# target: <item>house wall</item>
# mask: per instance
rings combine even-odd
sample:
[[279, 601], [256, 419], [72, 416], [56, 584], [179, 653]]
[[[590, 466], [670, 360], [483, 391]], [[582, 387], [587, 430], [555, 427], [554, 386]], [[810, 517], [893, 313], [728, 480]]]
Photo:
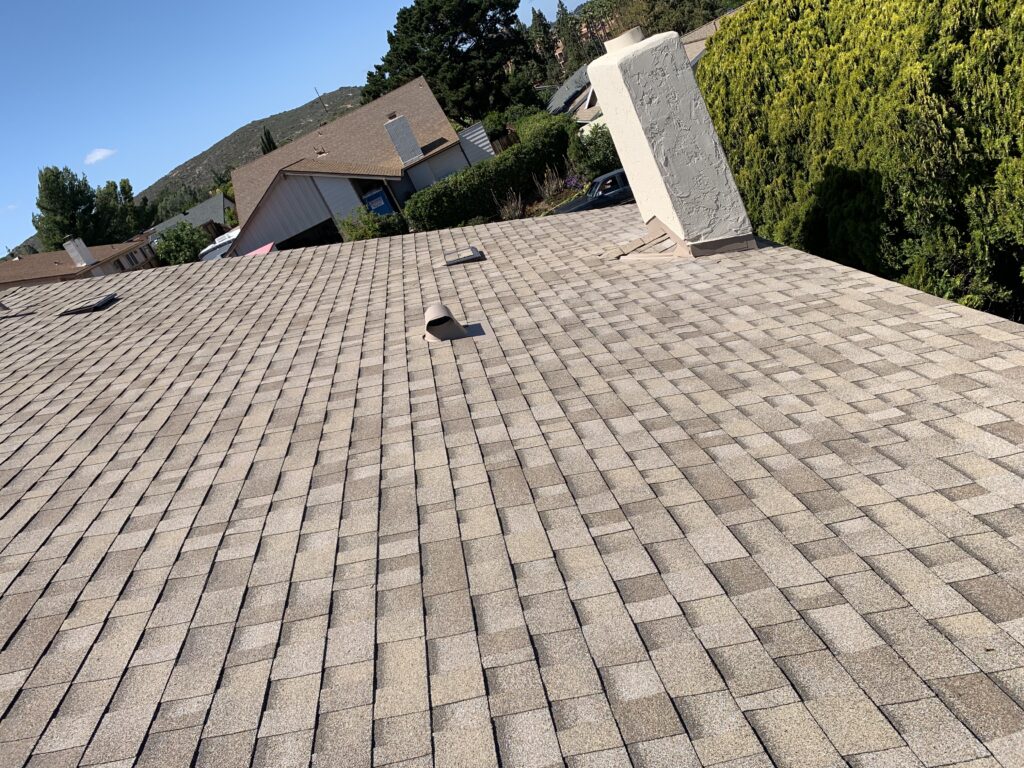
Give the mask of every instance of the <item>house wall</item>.
[[[237, 238], [235, 252], [242, 255], [271, 242], [281, 242], [333, 217], [313, 177], [293, 175], [284, 177], [271, 187], [263, 201], [250, 217]], [[337, 193], [340, 201], [342, 193], [338, 190], [331, 190]]]
[[469, 165], [467, 160], [460, 146], [456, 145], [408, 169], [406, 173], [417, 191], [425, 188]]
[[319, 176], [313, 178], [321, 194], [334, 216], [340, 219], [348, 218], [354, 210], [361, 206], [360, 198], [350, 180], [346, 178], [338, 177]]

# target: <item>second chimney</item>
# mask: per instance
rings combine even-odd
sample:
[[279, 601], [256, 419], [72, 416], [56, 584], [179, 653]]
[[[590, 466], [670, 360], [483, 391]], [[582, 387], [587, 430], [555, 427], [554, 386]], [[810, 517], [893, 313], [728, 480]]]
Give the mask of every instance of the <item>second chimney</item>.
[[386, 123], [385, 127], [394, 146], [402, 162], [404, 167], [423, 157], [423, 152], [406, 117], [392, 113]]
[[756, 248], [752, 227], [723, 150], [678, 34], [671, 31], [645, 39], [639, 29], [634, 29], [606, 43], [607, 53], [590, 64], [587, 71], [599, 98], [604, 116], [642, 216], [653, 234], [668, 234], [680, 244], [676, 252], [695, 256]]
[[79, 238], [75, 238], [68, 241], [62, 245], [71, 258], [74, 264], [80, 267], [86, 267], [97, 263], [83, 240]]

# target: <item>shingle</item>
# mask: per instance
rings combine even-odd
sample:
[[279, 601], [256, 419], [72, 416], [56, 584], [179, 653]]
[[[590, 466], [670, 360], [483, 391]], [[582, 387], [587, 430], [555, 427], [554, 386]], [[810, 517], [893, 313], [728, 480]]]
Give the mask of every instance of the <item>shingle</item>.
[[558, 742], [550, 715], [545, 708], [494, 718], [498, 746], [502, 765], [511, 768], [554, 768], [563, 764]]
[[919, 759], [927, 766], [941, 765], [956, 761], [964, 761], [986, 757], [988, 753], [969, 730], [935, 697], [901, 704], [896, 704], [885, 707], [886, 716], [890, 719]]
[[434, 765], [438, 768], [497, 768], [498, 764], [486, 698], [476, 698], [437, 707], [433, 710], [432, 726], [434, 734]]
[[[750, 723], [779, 764], [884, 767], [942, 761], [1020, 763], [1024, 669], [1021, 528], [1011, 505], [1023, 496], [1014, 361], [1024, 348], [1019, 327], [786, 248], [687, 261], [606, 261], [596, 256], [643, 233], [633, 207], [321, 248], [105, 278], [124, 299], [104, 313], [69, 321], [52, 310], [80, 300], [82, 282], [15, 290], [38, 307], [32, 323], [8, 318], [0, 332], [6, 350], [0, 395], [0, 703], [6, 755], [52, 762], [139, 759], [139, 764], [241, 765], [316, 761], [325, 765], [436, 765], [713, 766], [762, 768], [772, 764]], [[424, 346], [414, 326], [424, 300], [457, 295], [467, 316], [487, 314], [488, 334], [453, 346]], [[486, 241], [487, 263], [460, 272], [434, 271], [442, 251], [465, 247], [468, 238]], [[124, 313], [156, 319], [123, 335]]]
[[750, 720], [776, 765], [782, 768], [840, 768], [846, 764], [815, 723], [801, 703], [781, 707], [754, 711], [749, 714]]

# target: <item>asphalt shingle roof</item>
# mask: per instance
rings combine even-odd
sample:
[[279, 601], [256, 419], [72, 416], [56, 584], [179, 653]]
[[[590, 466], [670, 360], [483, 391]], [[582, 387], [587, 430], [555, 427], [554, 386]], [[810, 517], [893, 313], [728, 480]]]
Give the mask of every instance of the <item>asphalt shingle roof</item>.
[[[75, 264], [66, 250], [29, 254], [16, 258], [7, 258], [0, 261], [0, 290], [34, 281], [53, 281], [71, 279], [95, 269], [96, 265], [81, 267]], [[148, 237], [138, 237], [124, 243], [88, 247], [97, 265], [105, 264], [148, 243]]]
[[[643, 766], [1018, 766], [1024, 763], [1024, 425], [1024, 328], [784, 247], [683, 261], [614, 261], [608, 253], [643, 232], [633, 207], [163, 269], [12, 291], [4, 302], [35, 315], [0, 320], [0, 742], [5, 765], [216, 766]], [[485, 334], [450, 344], [428, 344], [421, 338], [422, 309], [439, 298]], [[61, 308], [115, 290], [122, 300], [101, 313], [59, 318]], [[449, 269], [444, 254], [473, 243], [488, 260]]]

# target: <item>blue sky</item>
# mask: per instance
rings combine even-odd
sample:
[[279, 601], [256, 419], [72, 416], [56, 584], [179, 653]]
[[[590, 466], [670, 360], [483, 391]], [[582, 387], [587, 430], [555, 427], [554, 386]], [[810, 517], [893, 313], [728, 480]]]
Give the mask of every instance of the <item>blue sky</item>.
[[[0, 57], [0, 254], [31, 236], [38, 168], [49, 165], [65, 166], [87, 174], [92, 186], [127, 176], [138, 191], [247, 122], [300, 105], [321, 92], [364, 83], [366, 72], [386, 51], [386, 37], [398, 9], [412, 0], [374, 0], [360, 3], [301, 0], [286, 3], [252, 0], [244, 4], [156, 0], [97, 0], [1, 0], [0, 28], [5, 31]], [[524, 1], [519, 12], [528, 20], [530, 7], [537, 6], [552, 18], [557, 0]]]

